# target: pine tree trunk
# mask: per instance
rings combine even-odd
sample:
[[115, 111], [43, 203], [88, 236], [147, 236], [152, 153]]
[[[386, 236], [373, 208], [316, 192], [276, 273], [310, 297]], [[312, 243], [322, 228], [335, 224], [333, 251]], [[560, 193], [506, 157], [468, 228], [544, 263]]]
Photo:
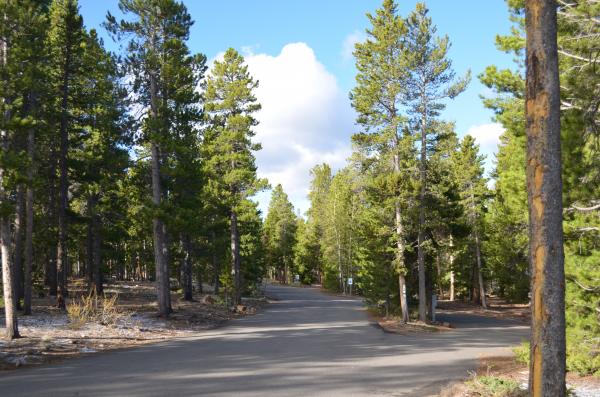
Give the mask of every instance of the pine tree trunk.
[[424, 112], [422, 117], [421, 144], [419, 172], [420, 170], [420, 182], [421, 182], [419, 198], [419, 220], [418, 243], [418, 282], [419, 286], [418, 290], [419, 298], [419, 320], [423, 322], [427, 321], [427, 310], [426, 281], [424, 244], [425, 238], [425, 208], [426, 186], [426, 140], [427, 136], [426, 127], [426, 116]]
[[189, 235], [185, 234], [181, 237], [184, 254], [184, 259], [182, 264], [183, 282], [184, 300], [189, 301], [193, 301], [193, 283], [192, 260], [192, 246], [191, 241]]
[[[399, 274], [399, 291], [401, 315], [400, 322], [405, 325], [409, 320], [407, 299], [406, 292], [405, 266], [404, 257], [404, 237], [400, 202], [397, 200], [395, 204], [395, 222], [397, 242], [396, 255], [396, 264]], [[399, 155], [394, 155], [394, 169], [397, 174], [400, 170], [400, 164]]]
[[483, 280], [482, 271], [481, 256], [480, 241], [479, 236], [476, 230], [475, 235], [476, 260], [477, 266], [478, 282], [479, 288], [479, 292], [481, 305], [483, 309], [487, 309], [487, 304], [485, 292], [485, 288]]
[[16, 306], [17, 310], [22, 310], [21, 304], [21, 300], [24, 296], [24, 285], [23, 262], [23, 227], [25, 220], [25, 202], [24, 185], [20, 183], [17, 187], [14, 227], [14, 241], [13, 256], [13, 267], [14, 271], [13, 275], [14, 291], [16, 302]]
[[219, 293], [220, 281], [220, 267], [217, 259], [216, 244], [216, 234], [214, 230], [211, 232], [212, 246], [212, 265], [214, 273], [214, 293], [215, 295]]
[[[171, 313], [170, 301], [169, 278], [167, 267], [165, 247], [164, 225], [162, 220], [159, 216], [155, 216], [153, 220], [153, 225], [154, 247], [156, 275], [157, 297], [160, 315], [166, 317]], [[152, 177], [153, 203], [157, 210], [160, 206], [162, 193], [160, 183], [159, 157], [157, 145], [152, 142]]]
[[[58, 243], [57, 236], [51, 228], [50, 234], [52, 234], [48, 256], [48, 260], [45, 265], [45, 283], [49, 290], [49, 296], [57, 296], [57, 263], [56, 256], [57, 252], [56, 247]], [[48, 175], [49, 183], [49, 187], [48, 196], [49, 200], [48, 205], [49, 218], [51, 223], [57, 222], [57, 204], [58, 200], [56, 192], [57, 155], [55, 145], [52, 145], [50, 156], [51, 167], [50, 168], [50, 174]]]
[[27, 150], [30, 163], [27, 172], [27, 184], [25, 204], [26, 215], [25, 224], [25, 243], [24, 252], [25, 256], [24, 271], [24, 301], [23, 314], [27, 315], [31, 314], [32, 290], [33, 255], [33, 236], [34, 210], [33, 206], [34, 194], [33, 189], [34, 167], [35, 135], [34, 128], [29, 128], [28, 135]]
[[454, 260], [453, 241], [453, 237], [454, 236], [450, 235], [450, 270], [451, 268], [450, 275], [450, 301], [454, 301], [455, 299], [455, 274], [453, 270], [454, 266]]
[[99, 214], [94, 211], [92, 221], [92, 266], [93, 284], [97, 294], [103, 293], [103, 277], [101, 268], [102, 258], [102, 254], [101, 245], [102, 241], [100, 220], [99, 218]]
[[[167, 258], [166, 245], [165, 226], [163, 221], [158, 214], [155, 214], [153, 220], [153, 230], [155, 265], [157, 292], [157, 298], [159, 310], [159, 314], [164, 317], [168, 316], [172, 312], [170, 301], [170, 284]], [[163, 191], [162, 190], [161, 173], [160, 169], [161, 161], [158, 143], [152, 140], [151, 145], [152, 199], [156, 212], [160, 209]], [[159, 99], [158, 94], [157, 77], [154, 73], [150, 73], [150, 103], [151, 101], [150, 117], [155, 120], [158, 118], [158, 103]]]
[[94, 280], [93, 265], [93, 246], [94, 240], [93, 221], [93, 217], [94, 205], [92, 195], [87, 198], [87, 203], [88, 223], [87, 228], [86, 251], [86, 269], [88, 284], [90, 291], [93, 289]]
[[[3, 294], [5, 313], [6, 339], [11, 340], [19, 337], [18, 324], [16, 309], [16, 299], [13, 289], [14, 285], [13, 280], [13, 267], [11, 263], [11, 258], [10, 247], [11, 243], [10, 226], [8, 215], [0, 216], [0, 251], [2, 266]], [[5, 126], [10, 117], [10, 113], [6, 110], [2, 116], [0, 134], [0, 149], [6, 154], [8, 150], [8, 132]], [[8, 195], [5, 188], [6, 179], [6, 170], [0, 165], [0, 204], [5, 204], [8, 200]], [[0, 40], [2, 43], [2, 50], [0, 54], [3, 67], [7, 65], [8, 47], [7, 39], [4, 37]], [[5, 102], [8, 100], [3, 98]], [[6, 14], [4, 18], [6, 21]]]
[[67, 240], [68, 236], [67, 225], [68, 191], [69, 187], [68, 176], [68, 154], [69, 138], [68, 134], [69, 124], [69, 115], [68, 110], [70, 70], [71, 55], [70, 51], [71, 47], [68, 42], [65, 46], [65, 61], [62, 72], [61, 103], [61, 108], [59, 130], [59, 140], [60, 142], [58, 160], [59, 170], [59, 192], [58, 215], [58, 236], [57, 259], [56, 265], [57, 271], [57, 307], [65, 309], [65, 300], [68, 293], [67, 288]]
[[237, 220], [237, 214], [232, 209], [230, 216], [230, 220], [231, 242], [232, 264], [232, 274], [234, 286], [233, 297], [233, 301], [234, 305], [241, 304], [241, 277], [240, 268], [241, 262], [240, 258], [239, 235]]
[[526, 0], [527, 55], [526, 60], [526, 108], [527, 154], [526, 171], [529, 212], [529, 246], [532, 300], [532, 321], [529, 388], [532, 397], [552, 396], [561, 397], [566, 395], [565, 376], [566, 367], [565, 328], [565, 278], [564, 271], [562, 186], [561, 173], [560, 94], [557, 43], [557, 3], [553, 0]]

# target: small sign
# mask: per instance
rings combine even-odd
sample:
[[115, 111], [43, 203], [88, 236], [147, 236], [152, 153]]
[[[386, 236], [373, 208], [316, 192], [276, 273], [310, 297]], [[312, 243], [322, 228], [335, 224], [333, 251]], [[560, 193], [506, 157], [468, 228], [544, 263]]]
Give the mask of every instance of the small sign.
[[294, 280], [295, 282], [299, 282], [300, 280], [300, 276], [296, 274], [295, 276], [294, 274]]
[[349, 285], [353, 285], [353, 278], [348, 278], [347, 280], [347, 284]]

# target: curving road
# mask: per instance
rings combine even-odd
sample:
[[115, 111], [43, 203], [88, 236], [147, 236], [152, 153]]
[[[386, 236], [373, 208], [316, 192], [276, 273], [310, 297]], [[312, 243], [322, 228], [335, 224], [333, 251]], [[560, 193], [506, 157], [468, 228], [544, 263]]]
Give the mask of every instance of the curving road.
[[0, 373], [0, 395], [5, 396], [252, 396], [260, 397], [279, 396], [315, 397], [328, 396], [430, 396], [451, 380], [463, 377], [474, 367], [478, 355], [506, 353], [506, 346], [515, 345], [528, 336], [528, 328], [519, 323], [482, 317], [450, 314], [438, 318], [458, 324], [459, 328], [448, 332], [418, 334], [406, 336], [384, 333], [369, 320], [359, 300], [327, 295], [315, 289], [268, 286], [268, 294], [278, 300], [258, 315], [233, 321], [225, 328], [207, 332], [198, 337], [139, 348], [95, 355], [43, 367]]

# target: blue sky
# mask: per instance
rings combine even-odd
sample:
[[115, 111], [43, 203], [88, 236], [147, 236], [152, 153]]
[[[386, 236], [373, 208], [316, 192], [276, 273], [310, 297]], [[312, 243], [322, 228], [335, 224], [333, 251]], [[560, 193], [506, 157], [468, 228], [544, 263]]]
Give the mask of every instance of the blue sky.
[[[264, 107], [258, 117], [261, 124], [257, 129], [257, 139], [263, 143], [264, 150], [256, 155], [260, 175], [269, 178], [272, 184], [281, 183], [296, 207], [303, 213], [308, 207], [307, 194], [310, 167], [321, 162], [330, 162], [335, 168], [342, 166], [349, 152], [350, 137], [357, 129], [353, 124], [354, 116], [349, 106], [348, 93], [354, 84], [354, 62], [351, 56], [352, 44], [363, 37], [368, 24], [365, 12], [372, 12], [381, 5], [381, 0], [217, 0], [184, 1], [195, 22], [191, 32], [189, 46], [193, 52], [202, 52], [210, 59], [215, 59], [230, 46], [246, 55], [251, 72], [260, 80], [261, 85], [257, 94]], [[458, 75], [471, 68], [473, 79], [467, 91], [448, 105], [444, 118], [455, 121], [460, 136], [470, 133], [476, 137], [488, 159], [489, 170], [501, 128], [491, 122], [492, 112], [483, 108], [479, 95], [488, 93], [476, 77], [487, 65], [512, 66], [512, 56], [498, 52], [494, 45], [495, 35], [509, 33], [508, 11], [504, 0], [425, 0], [439, 33], [448, 35], [452, 43], [450, 55]], [[80, 0], [81, 13], [88, 28], [97, 28], [105, 40], [107, 47], [114, 51], [119, 50], [100, 26], [108, 10], [119, 16], [118, 0]], [[400, 0], [399, 12], [405, 16], [414, 8], [415, 0]], [[257, 197], [262, 209], [266, 211], [269, 195], [267, 191]]]

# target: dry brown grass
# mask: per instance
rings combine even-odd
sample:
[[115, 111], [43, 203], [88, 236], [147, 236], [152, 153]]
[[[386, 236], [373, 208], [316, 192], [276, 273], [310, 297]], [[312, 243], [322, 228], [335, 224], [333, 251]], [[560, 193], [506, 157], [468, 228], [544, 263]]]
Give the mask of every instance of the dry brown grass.
[[100, 296], [94, 288], [87, 296], [83, 296], [78, 299], [74, 299], [68, 303], [66, 309], [70, 327], [74, 329], [80, 329], [86, 324], [96, 322], [103, 325], [114, 325], [121, 316], [121, 312], [117, 304], [118, 294], [114, 294], [109, 296], [104, 294]]

